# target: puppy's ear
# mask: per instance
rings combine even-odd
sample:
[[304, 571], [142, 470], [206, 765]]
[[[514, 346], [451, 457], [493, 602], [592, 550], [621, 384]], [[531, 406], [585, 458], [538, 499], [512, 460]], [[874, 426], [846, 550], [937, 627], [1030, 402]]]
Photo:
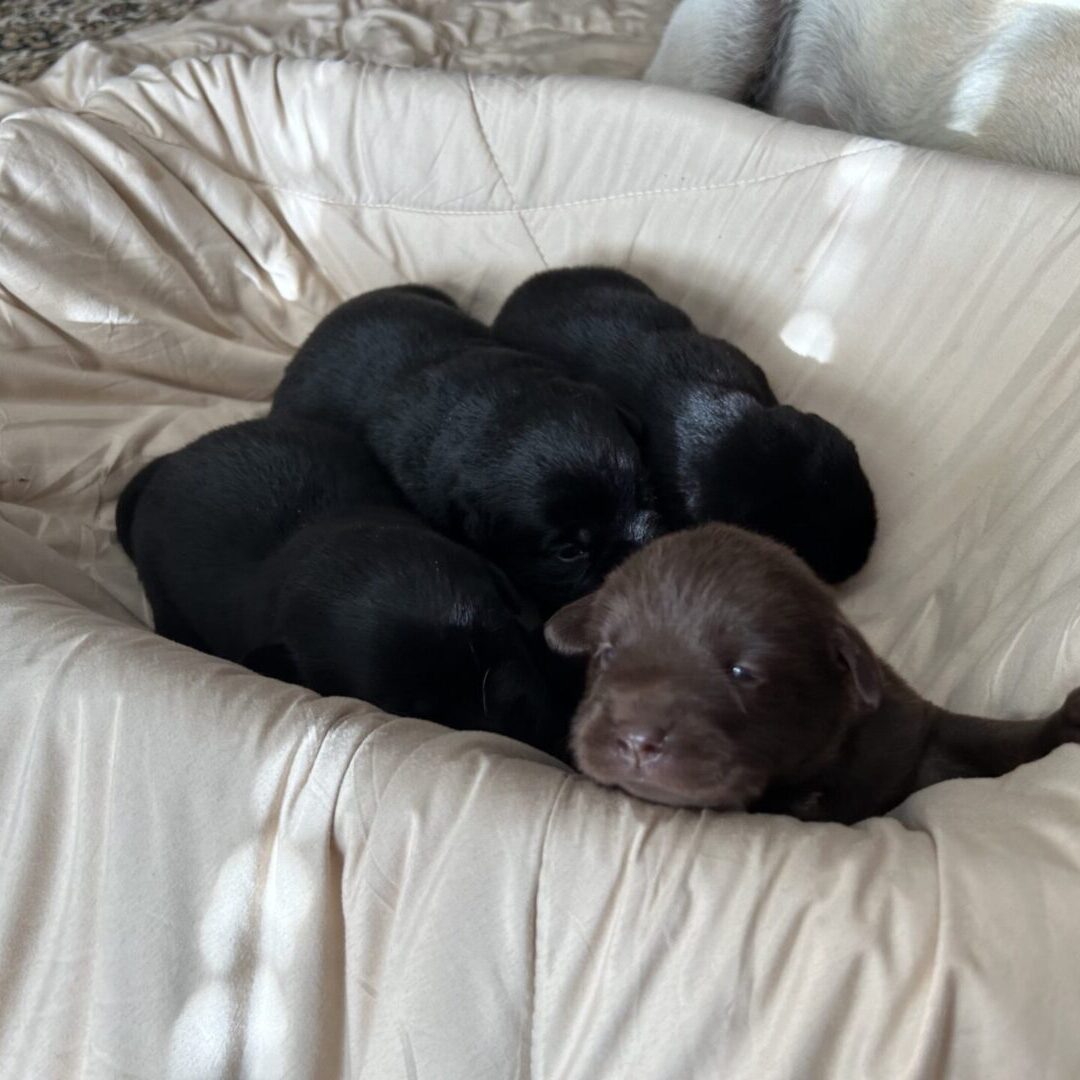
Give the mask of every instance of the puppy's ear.
[[869, 712], [877, 709], [881, 703], [883, 678], [879, 660], [859, 633], [846, 622], [841, 621], [834, 632], [833, 643], [837, 659], [850, 676], [854, 690], [865, 711]]
[[595, 593], [579, 599], [565, 606], [553, 615], [547, 622], [544, 629], [545, 640], [552, 651], [565, 656], [582, 655], [592, 651], [594, 645], [592, 621]]

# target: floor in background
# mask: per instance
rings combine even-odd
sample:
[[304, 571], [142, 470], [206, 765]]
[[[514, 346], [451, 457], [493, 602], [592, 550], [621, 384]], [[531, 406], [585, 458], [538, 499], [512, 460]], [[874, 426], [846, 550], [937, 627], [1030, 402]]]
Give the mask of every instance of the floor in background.
[[37, 77], [64, 52], [84, 40], [111, 37], [143, 24], [177, 20], [205, 0], [4, 0], [0, 5], [0, 82], [23, 83]]

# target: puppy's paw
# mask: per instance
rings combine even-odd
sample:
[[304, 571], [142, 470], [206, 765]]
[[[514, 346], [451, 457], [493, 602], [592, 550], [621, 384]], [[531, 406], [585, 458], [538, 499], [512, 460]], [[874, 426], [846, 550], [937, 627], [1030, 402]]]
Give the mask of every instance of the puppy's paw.
[[1080, 686], [1069, 693], [1064, 703], [1050, 724], [1053, 737], [1052, 746], [1057, 746], [1068, 743], [1080, 743]]
[[1075, 740], [1080, 739], [1080, 686], [1071, 691], [1067, 696], [1061, 710], [1061, 714], [1066, 727], [1071, 731], [1071, 738]]

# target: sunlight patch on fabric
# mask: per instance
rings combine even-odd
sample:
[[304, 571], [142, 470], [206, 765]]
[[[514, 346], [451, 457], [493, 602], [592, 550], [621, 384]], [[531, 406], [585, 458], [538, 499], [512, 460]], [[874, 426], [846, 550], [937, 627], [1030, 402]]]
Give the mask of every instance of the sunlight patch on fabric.
[[280, 1074], [282, 1060], [286, 1055], [287, 1044], [290, 1036], [289, 1014], [279, 975], [270, 967], [262, 966], [257, 969], [253, 980], [244, 1042], [241, 1075], [248, 1077], [271, 1077]]
[[187, 1002], [174, 1028], [170, 1042], [167, 1073], [169, 1080], [202, 1080], [206, 1077], [225, 1076], [236, 1004], [227, 986], [221, 982], [214, 982], [200, 989]]
[[825, 364], [832, 359], [836, 344], [836, 334], [831, 318], [821, 311], [806, 310], [797, 313], [785, 324], [780, 333], [780, 338], [788, 349], [800, 356]]
[[221, 868], [199, 929], [200, 952], [207, 967], [218, 976], [226, 975], [236, 962], [248, 924], [250, 910], [254, 897], [257, 868], [257, 843], [252, 842], [232, 854]]
[[298, 853], [283, 841], [279, 841], [274, 848], [262, 901], [260, 932], [260, 954], [269, 957], [280, 969], [292, 965], [298, 945], [302, 943], [304, 937], [297, 932], [310, 916], [317, 894], [317, 884], [309, 866]]

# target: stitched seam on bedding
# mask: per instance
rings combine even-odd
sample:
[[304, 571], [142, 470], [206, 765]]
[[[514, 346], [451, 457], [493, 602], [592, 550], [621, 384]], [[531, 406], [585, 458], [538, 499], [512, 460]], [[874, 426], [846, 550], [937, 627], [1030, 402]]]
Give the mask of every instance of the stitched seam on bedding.
[[479, 133], [491, 161], [500, 179], [510, 198], [513, 208], [524, 231], [531, 241], [544, 268], [550, 269], [548, 261], [536, 237], [525, 219], [514, 191], [495, 153], [494, 148], [485, 128], [476, 95], [473, 79], [471, 73], [466, 75], [466, 83], [469, 94], [469, 99]]
[[568, 775], [563, 777], [552, 801], [545, 824], [537, 863], [536, 884], [533, 907], [532, 977], [530, 983], [528, 1051], [529, 1080], [536, 1080], [540, 1075], [537, 1070], [536, 1053], [536, 1029], [538, 973], [540, 958], [540, 897], [545, 858], [552, 824], [556, 810], [571, 777]]
[[[299, 190], [232, 172], [213, 163], [224, 174], [251, 186], [342, 208], [385, 210], [435, 216], [478, 216], [521, 215], [528, 213], [566, 209], [601, 203], [669, 195], [693, 194], [741, 187], [781, 179], [840, 161], [885, 150], [898, 151], [898, 147], [890, 143], [884, 143], [826, 157], [775, 173], [735, 180], [678, 187], [657, 188], [590, 197], [558, 203], [552, 203], [508, 209], [489, 209], [461, 210], [419, 207], [387, 202], [346, 201]], [[115, 120], [90, 113], [89, 118], [117, 128], [137, 139], [143, 139], [187, 153], [195, 152], [192, 147], [170, 141], [140, 130], [134, 130]]]
[[[776, 173], [736, 180], [679, 187], [658, 188], [586, 198], [558, 203], [541, 204], [510, 209], [459, 210], [417, 207], [394, 203], [369, 203], [338, 200], [228, 173], [235, 178], [251, 185], [343, 208], [373, 209], [438, 216], [487, 216], [510, 215], [567, 209], [588, 205], [658, 196], [692, 194], [735, 188], [781, 179], [806, 171], [868, 153], [896, 148], [886, 144], [831, 156]], [[188, 149], [176, 144], [166, 143], [178, 149]]]

